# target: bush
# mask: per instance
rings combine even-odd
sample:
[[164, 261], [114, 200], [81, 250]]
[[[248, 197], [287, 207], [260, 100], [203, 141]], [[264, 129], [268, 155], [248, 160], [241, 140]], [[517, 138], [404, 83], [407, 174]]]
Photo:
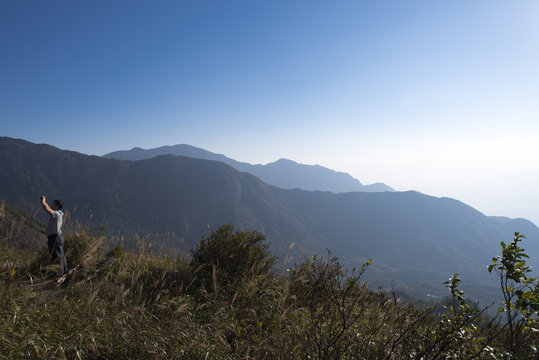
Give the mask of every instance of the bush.
[[295, 302], [293, 306], [299, 309], [305, 309], [307, 313], [307, 325], [300, 337], [303, 341], [297, 339], [299, 344], [308, 355], [317, 359], [341, 359], [350, 356], [354, 347], [357, 343], [357, 326], [369, 304], [368, 298], [369, 292], [361, 277], [371, 260], [364, 264], [359, 271], [354, 270], [350, 271], [343, 269], [336, 257], [331, 257], [329, 252], [326, 259], [315, 256], [301, 264], [297, 265], [291, 270], [289, 283], [290, 291]]
[[191, 265], [195, 272], [200, 285], [203, 289], [216, 295], [221, 291], [229, 294], [234, 293], [236, 286], [249, 276], [264, 274], [269, 274], [273, 271], [276, 258], [268, 250], [268, 245], [264, 243], [266, 237], [259, 232], [235, 231], [232, 225], [224, 225], [214, 231], [206, 238], [201, 239], [196, 249], [192, 251]]
[[504, 300], [502, 307], [498, 308], [498, 313], [504, 313], [507, 321], [506, 325], [507, 329], [504, 341], [506, 348], [513, 354], [523, 358], [538, 355], [539, 339], [539, 280], [528, 276], [532, 270], [530, 266], [526, 265], [525, 259], [529, 257], [519, 245], [524, 236], [516, 232], [513, 241], [507, 245], [501, 241], [502, 255], [493, 258], [492, 263], [488, 268], [489, 273], [494, 271], [498, 276]]
[[122, 245], [117, 245], [113, 247], [106, 253], [106, 258], [108, 259], [112, 258], [116, 259], [120, 259], [124, 257], [126, 253], [125, 247]]

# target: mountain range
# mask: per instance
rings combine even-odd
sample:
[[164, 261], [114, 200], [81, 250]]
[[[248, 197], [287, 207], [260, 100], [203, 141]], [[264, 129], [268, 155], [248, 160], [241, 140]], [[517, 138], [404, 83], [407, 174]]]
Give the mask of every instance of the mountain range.
[[443, 294], [442, 282], [457, 271], [463, 280], [463, 288], [476, 298], [487, 301], [494, 290], [493, 277], [486, 272], [486, 267], [500, 250], [500, 241], [510, 242], [514, 232], [519, 231], [528, 237], [523, 245], [530, 257], [530, 264], [537, 265], [539, 257], [539, 229], [528, 220], [486, 216], [462, 202], [448, 198], [438, 198], [415, 192], [356, 192], [338, 193], [277, 188], [248, 173], [241, 172], [222, 162], [175, 155], [165, 155], [134, 161], [98, 157], [0, 136], [0, 199], [34, 213], [39, 209], [39, 195], [64, 199], [69, 218], [96, 227], [104, 223], [110, 235], [120, 233], [127, 237], [134, 236], [169, 247], [189, 249], [210, 229], [230, 222], [238, 229], [257, 230], [266, 234], [272, 250], [287, 260], [324, 252], [328, 248], [348, 266], [358, 266], [369, 258], [374, 258], [369, 275], [380, 286], [394, 285], [416, 296]]
[[384, 183], [365, 185], [347, 173], [335, 171], [319, 165], [311, 165], [301, 164], [284, 158], [264, 165], [260, 164], [254, 165], [229, 158], [221, 154], [216, 154], [200, 148], [185, 144], [170, 146], [164, 146], [152, 149], [142, 149], [137, 147], [130, 150], [122, 150], [103, 155], [102, 157], [133, 161], [147, 159], [162, 155], [177, 155], [222, 162], [231, 166], [239, 171], [252, 174], [268, 184], [285, 189], [294, 189], [330, 191], [335, 193], [356, 191], [367, 192], [374, 192], [395, 191]]

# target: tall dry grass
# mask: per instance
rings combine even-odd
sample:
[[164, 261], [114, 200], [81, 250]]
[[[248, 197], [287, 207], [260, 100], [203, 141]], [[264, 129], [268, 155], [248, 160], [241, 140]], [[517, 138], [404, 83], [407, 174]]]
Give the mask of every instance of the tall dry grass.
[[[504, 327], [476, 312], [450, 311], [448, 305], [421, 307], [403, 302], [396, 295], [370, 291], [361, 277], [366, 266], [356, 271], [346, 271], [334, 257], [312, 257], [291, 266], [287, 275], [276, 271], [274, 257], [268, 250], [261, 233], [236, 231], [228, 225], [214, 231], [187, 257], [158, 254], [142, 245], [136, 250], [126, 251], [122, 245], [114, 245], [103, 235], [80, 226], [66, 235], [66, 254], [72, 273], [64, 283], [58, 284], [43, 253], [27, 253], [29, 260], [24, 268], [0, 272], [0, 358], [15, 359], [328, 359], [488, 359], [510, 357], [501, 340]], [[7, 257], [20, 256], [4, 243]]]

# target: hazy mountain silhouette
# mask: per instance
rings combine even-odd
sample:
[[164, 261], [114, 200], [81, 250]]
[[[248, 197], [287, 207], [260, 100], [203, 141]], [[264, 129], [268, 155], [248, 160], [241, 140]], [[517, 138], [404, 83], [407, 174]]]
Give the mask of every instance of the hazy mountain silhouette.
[[[266, 184], [250, 174], [240, 172], [221, 162], [169, 155], [138, 161], [107, 159], [4, 137], [0, 139], [0, 198], [33, 213], [39, 206], [40, 194], [64, 199], [71, 217], [96, 226], [104, 222], [111, 233], [135, 234], [172, 246], [183, 246], [185, 250], [197, 242], [208, 227], [216, 228], [225, 223], [231, 223], [240, 229], [257, 230], [266, 234], [274, 252], [283, 255], [292, 247], [290, 254], [296, 256], [322, 252], [328, 247], [348, 265], [357, 266], [372, 257], [375, 265], [370, 273], [385, 286], [393, 279], [397, 285], [418, 296], [430, 291], [457, 271], [466, 283], [484, 284], [494, 279], [485, 270], [492, 257], [499, 254], [499, 241], [511, 241], [513, 232], [518, 231], [529, 237], [523, 245], [531, 257], [530, 264], [539, 264], [539, 229], [528, 220], [488, 217], [457, 200], [429, 196], [415, 192], [357, 192], [336, 194], [322, 191], [286, 190]], [[471, 290], [478, 291], [477, 298], [489, 292], [475, 284]]]
[[311, 165], [299, 164], [291, 160], [283, 159], [264, 165], [259, 164], [255, 165], [234, 160], [220, 154], [216, 154], [190, 145], [180, 144], [181, 145], [167, 146], [146, 150], [137, 147], [130, 150], [117, 151], [104, 155], [102, 157], [133, 161], [153, 158], [160, 155], [169, 154], [223, 162], [242, 172], [247, 172], [256, 176], [266, 183], [285, 189], [294, 189], [330, 191], [335, 193], [356, 191], [369, 192], [395, 191], [392, 188], [382, 183], [377, 183], [369, 185], [364, 185], [347, 173], [339, 172], [317, 165]]

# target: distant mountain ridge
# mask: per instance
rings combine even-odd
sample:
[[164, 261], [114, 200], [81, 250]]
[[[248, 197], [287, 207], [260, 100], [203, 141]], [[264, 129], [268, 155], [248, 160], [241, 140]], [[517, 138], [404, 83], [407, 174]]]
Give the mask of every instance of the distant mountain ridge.
[[266, 183], [285, 189], [292, 189], [297, 188], [312, 191], [318, 190], [335, 192], [336, 193], [357, 191], [366, 192], [373, 192], [396, 191], [383, 183], [377, 183], [369, 185], [364, 185], [347, 173], [339, 172], [317, 165], [300, 164], [288, 159], [281, 159], [265, 165], [259, 164], [255, 165], [237, 161], [228, 157], [186, 144], [180, 144], [171, 146], [164, 146], [152, 149], [142, 149], [137, 147], [130, 150], [122, 150], [103, 155], [104, 158], [111, 158], [134, 161], [153, 158], [157, 156], [169, 154], [223, 162], [242, 172], [247, 172], [259, 178]]
[[523, 245], [530, 257], [530, 265], [539, 265], [539, 229], [528, 220], [486, 216], [459, 201], [447, 198], [438, 198], [414, 192], [362, 192], [340, 193], [282, 189], [266, 184], [250, 174], [240, 172], [221, 162], [180, 156], [166, 155], [139, 161], [108, 159], [58, 149], [49, 145], [38, 145], [22, 140], [0, 137], [0, 198], [34, 214], [42, 193], [65, 200], [70, 218], [97, 227], [104, 222], [111, 234], [136, 235], [140, 238], [187, 250], [199, 240], [203, 232], [229, 222], [239, 229], [258, 230], [266, 235], [274, 253], [297, 258], [331, 249], [348, 266], [357, 266], [371, 257], [375, 261], [369, 272], [383, 286], [394, 285], [416, 296], [445, 293], [441, 285], [451, 274], [458, 272], [463, 280], [463, 289], [471, 283], [469, 297], [488, 299], [489, 281], [494, 279], [484, 269], [498, 253], [500, 241], [509, 242], [517, 230], [528, 237]]

